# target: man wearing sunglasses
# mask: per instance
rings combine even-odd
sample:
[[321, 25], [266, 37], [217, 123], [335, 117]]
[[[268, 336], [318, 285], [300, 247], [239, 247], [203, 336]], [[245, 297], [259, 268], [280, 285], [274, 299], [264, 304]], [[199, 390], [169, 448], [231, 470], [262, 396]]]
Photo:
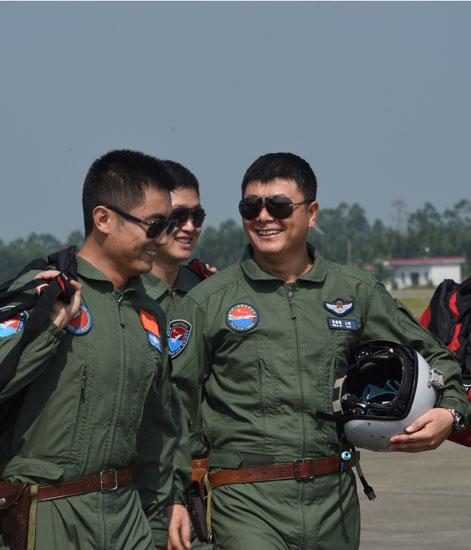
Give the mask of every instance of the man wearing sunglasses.
[[180, 346], [173, 351], [173, 376], [192, 424], [201, 390], [204, 435], [208, 444], [210, 473], [207, 482], [214, 547], [219, 550], [355, 550], [359, 548], [360, 522], [356, 484], [352, 469], [358, 458], [339, 436], [336, 424], [331, 420], [333, 387], [339, 369], [349, 363], [350, 351], [364, 340], [397, 340], [419, 351], [431, 365], [444, 373], [446, 382], [438, 407], [420, 417], [390, 448], [414, 452], [434, 448], [450, 434], [454, 417], [446, 406], [467, 414], [467, 404], [456, 362], [373, 277], [364, 272], [326, 261], [305, 239], [315, 224], [318, 209], [316, 178], [308, 163], [290, 152], [263, 155], [250, 166], [242, 181], [242, 198], [239, 208], [250, 243], [240, 263], [228, 268], [194, 288], [186, 295], [168, 332], [180, 327]]
[[[162, 307], [168, 319], [173, 319], [178, 305], [189, 290], [217, 270], [198, 263], [199, 270], [192, 269], [194, 262], [189, 265], [183, 264], [190, 260], [193, 249], [201, 233], [205, 212], [201, 206], [198, 180], [192, 172], [179, 163], [167, 159], [164, 163], [175, 184], [175, 189], [171, 191], [172, 213], [170, 218], [175, 226], [172, 232], [168, 236], [166, 244], [160, 247], [154, 260], [152, 271], [143, 275], [142, 280], [148, 293]], [[190, 439], [191, 455], [193, 459], [198, 460], [208, 452], [203, 439], [200, 421], [192, 423], [192, 430]], [[160, 530], [154, 525], [154, 538], [160, 533], [158, 548], [165, 548], [167, 543], [167, 517], [162, 514]], [[192, 532], [192, 549], [209, 550], [212, 546], [199, 541]], [[180, 477], [184, 478], [186, 472], [182, 472]]]
[[[13, 426], [11, 453], [1, 474], [4, 485], [0, 484], [0, 503], [3, 490], [13, 489], [12, 482], [26, 482], [31, 493], [29, 530], [27, 521], [12, 529], [13, 534], [28, 530], [28, 548], [42, 550], [87, 549], [154, 550], [158, 541], [153, 538], [153, 522], [166, 506], [171, 518], [169, 528], [172, 549], [190, 548], [189, 523], [182, 492], [178, 493], [173, 462], [178, 437], [171, 409], [171, 391], [165, 316], [159, 306], [146, 293], [139, 275], [151, 270], [155, 256], [175, 224], [170, 218], [173, 183], [161, 161], [138, 152], [118, 149], [94, 161], [86, 177], [83, 189], [85, 240], [83, 247], [74, 257], [78, 281], [73, 281], [74, 294], [70, 303], [57, 300], [50, 314], [50, 319], [20, 356], [16, 374], [0, 393], [1, 401], [24, 389], [24, 395]], [[0, 338], [0, 360], [10, 351], [23, 331], [19, 329], [16, 333]], [[29, 272], [22, 279], [40, 278], [49, 281], [59, 276], [58, 270]], [[13, 541], [2, 538], [0, 548], [10, 548]], [[0, 512], [3, 525], [7, 512]]]

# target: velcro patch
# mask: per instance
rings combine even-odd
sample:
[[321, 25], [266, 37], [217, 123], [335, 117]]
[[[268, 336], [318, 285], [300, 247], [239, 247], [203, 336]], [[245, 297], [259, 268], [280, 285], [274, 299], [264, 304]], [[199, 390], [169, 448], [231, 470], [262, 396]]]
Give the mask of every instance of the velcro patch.
[[81, 304], [78, 312], [65, 328], [67, 332], [77, 335], [82, 335], [87, 333], [91, 330], [93, 322], [91, 313], [85, 305]]
[[142, 324], [145, 330], [149, 331], [156, 335], [160, 338], [160, 333], [157, 321], [155, 316], [146, 311], [142, 309], [139, 309], [140, 316]]
[[[25, 311], [19, 313], [13, 314], [12, 317], [0, 323], [0, 338], [7, 337], [13, 334], [18, 333], [22, 331], [29, 314]], [[15, 306], [7, 306], [0, 309], [0, 311], [5, 311], [14, 307]]]
[[239, 303], [230, 307], [226, 314], [226, 322], [227, 326], [236, 332], [247, 332], [255, 328], [259, 321], [259, 314], [255, 307], [247, 303]]
[[342, 319], [329, 317], [328, 320], [329, 328], [332, 329], [339, 330], [358, 331], [358, 326], [356, 319]]
[[323, 304], [325, 309], [330, 312], [340, 317], [344, 316], [353, 309], [354, 305], [354, 301], [346, 302], [338, 297], [337, 299], [331, 302], [325, 301]]
[[192, 328], [192, 325], [188, 322], [184, 320], [179, 319], [173, 321], [169, 324], [168, 333], [169, 354], [171, 358], [173, 358], [180, 354], [184, 349], [188, 343]]

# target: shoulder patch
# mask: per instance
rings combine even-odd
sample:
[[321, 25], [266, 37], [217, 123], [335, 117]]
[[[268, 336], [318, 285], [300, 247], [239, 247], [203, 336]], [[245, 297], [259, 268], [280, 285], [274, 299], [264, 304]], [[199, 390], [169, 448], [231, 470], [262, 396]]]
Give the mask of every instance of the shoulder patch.
[[140, 308], [139, 311], [141, 320], [143, 327], [147, 332], [147, 337], [150, 345], [156, 349], [161, 353], [161, 343], [159, 327], [157, 321], [156, 317], [148, 312]]
[[236, 332], [247, 332], [255, 328], [259, 321], [259, 314], [255, 307], [246, 303], [239, 303], [230, 307], [226, 314], [226, 323], [228, 327]]
[[142, 309], [139, 309], [140, 316], [142, 324], [145, 330], [149, 331], [155, 334], [160, 338], [160, 333], [157, 321], [155, 316], [146, 311]]
[[180, 354], [184, 349], [188, 343], [192, 328], [192, 325], [188, 322], [181, 319], [172, 321], [169, 325], [168, 332], [169, 356], [173, 358]]
[[354, 306], [354, 301], [346, 302], [338, 297], [337, 299], [331, 302], [325, 301], [323, 304], [325, 309], [331, 313], [333, 313], [338, 316], [341, 317], [345, 315], [349, 312], [353, 310]]
[[[29, 315], [26, 311], [18, 313], [14, 314], [13, 313], [12, 317], [0, 323], [0, 338], [7, 337], [13, 334], [18, 333], [22, 331], [25, 323]], [[1, 312], [6, 311], [13, 308], [13, 306], [7, 306], [0, 309]]]
[[87, 333], [91, 330], [93, 322], [91, 312], [85, 305], [81, 304], [78, 312], [70, 322], [65, 328], [67, 332], [77, 335], [82, 335]]

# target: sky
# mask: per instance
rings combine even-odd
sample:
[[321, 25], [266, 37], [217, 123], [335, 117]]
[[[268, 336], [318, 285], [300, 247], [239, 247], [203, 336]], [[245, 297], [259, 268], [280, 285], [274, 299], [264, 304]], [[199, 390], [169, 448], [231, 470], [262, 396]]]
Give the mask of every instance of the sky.
[[318, 179], [320, 208], [337, 208], [341, 203], [362, 205], [370, 222], [378, 218], [388, 225], [397, 223], [397, 200], [404, 204], [400, 213], [417, 211], [428, 200], [441, 212], [470, 196], [469, 167], [471, 155], [471, 2], [0, 2], [0, 132], [1, 238], [4, 243], [34, 233], [51, 233], [63, 242], [72, 230], [82, 230], [81, 190], [87, 170], [95, 159], [115, 148], [129, 148], [186, 165], [200, 180], [202, 203], [208, 213], [205, 224], [215, 227], [230, 217], [240, 223], [237, 207], [243, 173], [259, 155], [287, 150], [308, 160]]

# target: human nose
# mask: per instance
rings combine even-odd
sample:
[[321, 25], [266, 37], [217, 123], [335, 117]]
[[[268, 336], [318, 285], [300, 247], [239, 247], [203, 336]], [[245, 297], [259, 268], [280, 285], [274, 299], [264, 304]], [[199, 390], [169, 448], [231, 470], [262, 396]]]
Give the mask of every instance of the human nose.
[[266, 201], [264, 199], [262, 205], [262, 206], [257, 218], [262, 221], [269, 220], [273, 220], [273, 217], [268, 210], [266, 205]]
[[187, 219], [180, 227], [182, 229], [189, 231], [193, 231], [197, 228], [196, 227], [194, 224], [192, 216], [190, 214]]
[[162, 246], [167, 244], [168, 242], [168, 237], [167, 232], [168, 231], [164, 230], [156, 237], [153, 240], [157, 245]]

